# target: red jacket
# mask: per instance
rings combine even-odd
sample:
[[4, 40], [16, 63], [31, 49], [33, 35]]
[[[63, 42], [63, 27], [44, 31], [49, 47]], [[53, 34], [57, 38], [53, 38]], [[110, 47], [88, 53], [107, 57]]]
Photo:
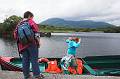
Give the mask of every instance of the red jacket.
[[[38, 32], [39, 32], [39, 28], [37, 24], [31, 19], [28, 20], [28, 21], [30, 25], [35, 33]], [[20, 52], [29, 46], [29, 44], [24, 46], [25, 45], [20, 44], [22, 43], [17, 42], [18, 48], [19, 53]], [[17, 35], [18, 37], [17, 32], [17, 25], [16, 28], [14, 31], [14, 39], [17, 40], [18, 40], [18, 39]], [[36, 39], [35, 44], [38, 45], [39, 45], [39, 43]], [[23, 21], [23, 20], [22, 19], [22, 21]], [[21, 23], [21, 22], [20, 21], [20, 23]]]

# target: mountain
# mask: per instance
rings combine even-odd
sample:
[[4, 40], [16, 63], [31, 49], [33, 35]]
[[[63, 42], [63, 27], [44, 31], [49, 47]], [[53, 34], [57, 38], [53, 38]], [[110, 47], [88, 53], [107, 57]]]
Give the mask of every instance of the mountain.
[[48, 19], [40, 23], [40, 24], [45, 25], [49, 25], [59, 27], [64, 27], [62, 26], [66, 27], [70, 27], [81, 28], [95, 28], [108, 27], [114, 26], [114, 25], [104, 22], [97, 22], [89, 20], [73, 21], [67, 20], [66, 20], [58, 18], [52, 18]]

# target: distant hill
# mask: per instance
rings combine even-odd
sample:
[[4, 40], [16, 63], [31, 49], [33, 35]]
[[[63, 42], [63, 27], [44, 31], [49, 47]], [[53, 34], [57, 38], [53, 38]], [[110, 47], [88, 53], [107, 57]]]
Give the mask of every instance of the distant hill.
[[89, 20], [73, 21], [67, 20], [66, 20], [58, 18], [50, 18], [52, 19], [48, 19], [40, 23], [40, 24], [45, 25], [49, 25], [59, 27], [64, 27], [62, 26], [67, 27], [83, 28], [97, 28], [106, 27], [110, 27], [114, 26], [114, 25], [104, 22], [97, 22]]

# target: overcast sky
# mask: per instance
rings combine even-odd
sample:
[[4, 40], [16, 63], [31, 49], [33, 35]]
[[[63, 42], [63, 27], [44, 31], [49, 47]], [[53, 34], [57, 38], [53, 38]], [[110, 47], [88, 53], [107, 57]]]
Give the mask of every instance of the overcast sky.
[[2, 23], [5, 18], [10, 16], [13, 15], [23, 16], [23, 13], [28, 10], [32, 12], [33, 12], [34, 16], [35, 16], [34, 19], [37, 23], [41, 23], [40, 22], [45, 20], [49, 18], [56, 18], [56, 17], [65, 19], [70, 20], [89, 20], [100, 21], [104, 21], [112, 24], [119, 25], [120, 25], [120, 0], [0, 0], [0, 23], [1, 21]]

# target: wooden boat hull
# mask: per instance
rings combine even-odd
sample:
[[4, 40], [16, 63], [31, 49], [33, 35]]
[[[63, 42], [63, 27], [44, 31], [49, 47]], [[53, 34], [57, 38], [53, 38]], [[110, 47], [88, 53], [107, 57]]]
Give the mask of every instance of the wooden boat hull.
[[[22, 71], [22, 59], [21, 58], [9, 57], [0, 57], [0, 61], [1, 69], [3, 70], [16, 71]], [[55, 60], [56, 59], [58, 62], [59, 63], [61, 58], [47, 58], [49, 60]], [[45, 66], [47, 65], [43, 63], [39, 63], [40, 68], [43, 64]]]
[[120, 75], [120, 55], [114, 55], [112, 56], [91, 56], [83, 58], [84, 64], [84, 68], [86, 65], [89, 66], [87, 70], [92, 74], [95, 75]]
[[[1, 69], [3, 70], [16, 71], [22, 71], [22, 68], [10, 62], [12, 60], [16, 58], [10, 57], [0, 57], [0, 61]], [[7, 60], [8, 61], [5, 60], [6, 58]]]
[[[83, 61], [84, 70], [83, 68], [83, 74], [86, 75], [86, 74], [89, 75], [87, 74], [96, 75], [115, 75], [120, 76], [120, 55], [116, 55], [112, 56], [91, 56], [83, 58], [79, 58]], [[22, 63], [21, 65], [22, 60], [19, 58], [14, 58], [12, 57], [7, 59], [9, 60], [5, 60], [4, 57], [0, 57], [0, 64], [2, 68], [2, 70], [18, 71], [22, 71]], [[40, 69], [41, 67], [42, 72], [44, 72], [44, 71], [47, 66], [45, 63], [39, 63]], [[58, 63], [58, 64], [60, 68], [60, 62], [61, 58], [48, 58], [48, 60], [54, 60], [56, 59]]]

